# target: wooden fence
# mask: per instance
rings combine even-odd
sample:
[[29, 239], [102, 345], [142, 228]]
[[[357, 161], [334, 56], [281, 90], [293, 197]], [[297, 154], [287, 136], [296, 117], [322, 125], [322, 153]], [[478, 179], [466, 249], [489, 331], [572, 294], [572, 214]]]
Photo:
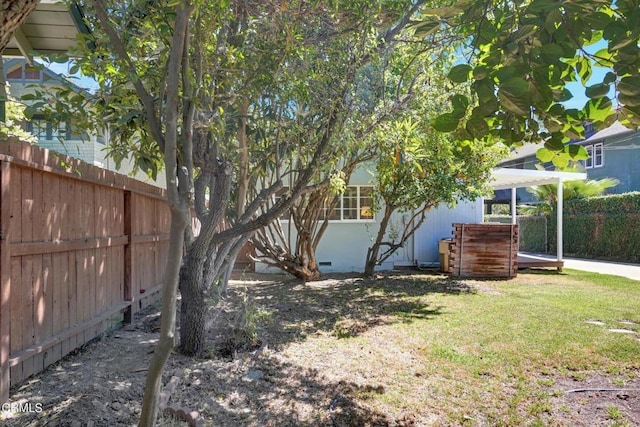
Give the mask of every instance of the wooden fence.
[[453, 277], [484, 277], [511, 278], [517, 276], [518, 232], [518, 226], [511, 224], [468, 224], [454, 223], [453, 240], [450, 257], [450, 262]]
[[120, 322], [130, 320], [131, 316], [158, 297], [167, 253], [170, 213], [162, 189], [23, 143], [2, 141], [0, 147], [0, 397], [5, 403], [9, 396], [9, 387], [38, 372]]

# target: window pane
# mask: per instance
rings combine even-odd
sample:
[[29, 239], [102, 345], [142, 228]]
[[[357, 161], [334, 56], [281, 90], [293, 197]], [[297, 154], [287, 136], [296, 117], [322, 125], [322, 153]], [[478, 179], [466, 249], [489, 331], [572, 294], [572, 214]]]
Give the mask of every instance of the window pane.
[[30, 129], [31, 127], [31, 133], [40, 140], [47, 140], [47, 122], [43, 119], [32, 119]]
[[340, 215], [341, 201], [339, 197], [337, 202], [333, 209], [329, 210], [330, 206], [329, 206], [333, 199], [333, 197], [328, 197], [324, 202], [323, 210], [321, 218], [324, 220], [328, 217], [329, 220], [341, 220]]
[[593, 165], [594, 167], [598, 167], [603, 166], [604, 160], [604, 156], [603, 145], [601, 144], [597, 144], [595, 145], [594, 146], [593, 161]]
[[360, 187], [360, 219], [366, 220], [369, 219], [373, 219], [372, 202], [371, 194], [372, 194], [372, 187]]
[[59, 123], [55, 124], [52, 124], [52, 139], [57, 139], [66, 140], [67, 138], [67, 128], [66, 123]]
[[39, 81], [41, 76], [41, 72], [39, 69], [26, 66], [25, 69], [25, 80], [34, 80]]
[[592, 168], [593, 166], [593, 146], [592, 145], [586, 146], [584, 147], [587, 151], [589, 157], [585, 162], [585, 167], [588, 168]]
[[343, 219], [358, 219], [358, 187], [347, 187], [347, 188], [343, 196]]

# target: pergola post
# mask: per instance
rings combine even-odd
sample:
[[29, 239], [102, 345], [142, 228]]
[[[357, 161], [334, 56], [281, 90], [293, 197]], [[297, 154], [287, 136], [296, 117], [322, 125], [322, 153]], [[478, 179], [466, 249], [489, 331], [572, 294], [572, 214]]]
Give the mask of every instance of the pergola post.
[[512, 188], [511, 189], [511, 214], [512, 224], [516, 225], [517, 221], [516, 214], [517, 216], [516, 207], [516, 193], [517, 189], [514, 187]]
[[563, 255], [563, 179], [558, 177], [557, 190], [557, 261], [562, 261]]

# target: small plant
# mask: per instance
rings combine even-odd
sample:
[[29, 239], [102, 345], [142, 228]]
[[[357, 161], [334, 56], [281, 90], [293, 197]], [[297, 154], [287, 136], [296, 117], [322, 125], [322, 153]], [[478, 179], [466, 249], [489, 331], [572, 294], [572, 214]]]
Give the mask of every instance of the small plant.
[[615, 406], [611, 405], [613, 406], [608, 406], [606, 409], [607, 415], [610, 419], [618, 421], [622, 419], [623, 417], [622, 411], [621, 411], [619, 407]]
[[249, 351], [256, 349], [261, 345], [261, 341], [258, 337], [258, 332], [261, 325], [267, 323], [272, 317], [272, 313], [266, 309], [256, 306], [249, 298], [245, 291], [241, 306], [238, 308], [231, 326], [216, 351], [220, 356], [233, 358], [237, 353]]

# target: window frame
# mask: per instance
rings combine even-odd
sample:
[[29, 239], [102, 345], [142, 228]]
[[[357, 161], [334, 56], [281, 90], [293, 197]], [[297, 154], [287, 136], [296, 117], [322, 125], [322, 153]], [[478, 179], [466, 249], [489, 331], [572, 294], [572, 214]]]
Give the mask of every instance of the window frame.
[[[371, 210], [373, 188], [373, 185], [348, 185], [342, 195], [334, 210], [339, 212], [339, 219], [329, 219], [329, 223], [370, 223], [375, 222], [375, 216]], [[371, 213], [371, 218], [363, 217], [363, 210], [368, 208]], [[345, 200], [355, 200], [355, 206], [345, 206]], [[356, 212], [356, 218], [348, 218], [349, 215], [345, 215], [345, 212]], [[353, 191], [355, 189], [355, 196], [348, 196], [349, 190]], [[369, 199], [369, 205], [363, 204], [365, 199]], [[363, 189], [369, 190], [368, 194], [362, 194]], [[326, 217], [323, 215], [322, 220]]]
[[584, 147], [587, 151], [589, 158], [584, 161], [584, 165], [585, 169], [591, 169], [604, 167], [605, 161], [605, 156], [604, 143], [600, 143], [585, 145]]
[[[52, 122], [45, 119], [44, 115], [36, 114], [30, 120], [26, 121], [24, 128], [26, 132], [28, 132], [35, 136], [40, 141], [59, 141], [61, 140], [66, 141], [70, 140], [70, 127], [68, 122], [62, 123], [58, 123], [56, 127]], [[41, 131], [36, 134], [34, 132], [34, 122], [38, 124], [37, 128]], [[59, 137], [64, 134], [63, 138]]]

